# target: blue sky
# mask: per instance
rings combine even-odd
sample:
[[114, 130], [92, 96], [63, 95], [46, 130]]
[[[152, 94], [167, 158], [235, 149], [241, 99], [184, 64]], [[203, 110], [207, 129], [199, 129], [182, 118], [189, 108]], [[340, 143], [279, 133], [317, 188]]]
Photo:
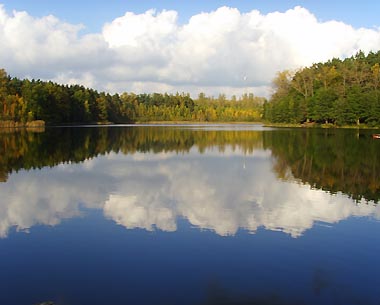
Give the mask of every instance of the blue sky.
[[283, 12], [296, 6], [301, 6], [306, 8], [316, 15], [317, 18], [322, 21], [333, 20], [342, 21], [356, 27], [380, 27], [380, 1], [369, 0], [355, 1], [309, 0], [301, 1], [279, 0], [257, 0], [253, 1], [245, 0], [228, 1], [206, 0], [177, 1], [171, 0], [109, 0], [105, 1], [93, 0], [68, 0], [62, 1], [40, 0], [4, 0], [0, 2], [3, 3], [7, 11], [18, 10], [27, 10], [31, 15], [41, 17], [47, 15], [52, 14], [65, 21], [72, 23], [81, 23], [85, 25], [90, 32], [99, 31], [102, 27], [104, 23], [122, 15], [127, 11], [131, 11], [137, 13], [142, 13], [153, 8], [159, 10], [176, 10], [179, 14], [179, 21], [183, 23], [187, 21], [191, 16], [201, 12], [208, 12], [216, 9], [222, 6], [227, 6], [237, 8], [242, 12], [248, 12], [254, 9], [258, 10], [265, 14], [270, 12], [277, 11]]
[[[233, 235], [241, 228], [253, 233], [259, 228], [285, 232], [295, 238], [300, 236], [316, 224], [335, 224], [350, 217], [369, 217], [371, 221], [378, 221], [380, 213], [380, 205], [370, 202], [365, 204], [364, 197], [359, 205], [346, 195], [329, 193], [290, 181], [279, 180], [272, 169], [271, 151], [255, 148], [253, 155], [248, 153], [240, 146], [226, 146], [222, 153], [210, 147], [201, 153], [195, 145], [187, 155], [168, 151], [157, 154], [136, 152], [128, 155], [112, 153], [76, 164], [64, 164], [51, 168], [44, 168], [38, 171], [21, 171], [6, 182], [0, 184], [0, 191], [2, 195], [0, 219], [0, 238], [6, 237], [9, 231], [17, 227], [17, 231], [24, 231], [36, 225], [46, 225], [53, 226], [72, 217], [84, 217], [77, 212], [84, 208], [94, 210], [102, 209], [106, 217], [127, 228], [156, 229], [164, 231], [175, 231], [178, 219], [186, 219], [196, 227], [213, 231], [220, 235]], [[44, 212], [40, 213], [42, 201]], [[243, 164], [247, 165], [247, 170], [243, 169]], [[55, 201], [58, 196], [60, 205]]]
[[318, 0], [292, 1], [288, 0], [258, 1], [225, 1], [207, 0], [182, 1], [166, 0], [160, 1], [114, 0], [102, 1], [0, 0], [0, 68], [4, 68], [10, 75], [22, 78], [38, 78], [68, 84], [76, 83], [113, 93], [118, 92], [188, 92], [195, 96], [201, 91], [213, 96], [220, 93], [240, 95], [251, 91], [256, 95], [269, 97], [271, 93], [271, 82], [277, 72], [287, 69], [292, 71], [311, 64], [328, 60], [334, 57], [345, 58], [353, 55], [360, 50], [367, 52], [380, 50], [380, 1], [334, 1]]

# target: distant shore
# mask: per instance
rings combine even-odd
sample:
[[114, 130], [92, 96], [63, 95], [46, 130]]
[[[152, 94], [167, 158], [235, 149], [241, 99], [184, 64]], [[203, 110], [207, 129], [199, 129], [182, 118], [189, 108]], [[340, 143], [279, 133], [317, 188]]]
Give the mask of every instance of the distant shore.
[[4, 133], [17, 131], [21, 130], [25, 130], [33, 132], [44, 132], [45, 130], [45, 122], [41, 120], [37, 120], [28, 122], [17, 122], [9, 120], [5, 120], [7, 121], [0, 121], [0, 132]]
[[165, 125], [181, 125], [181, 124], [185, 125], [204, 124], [202, 125], [222, 124], [231, 124], [231, 125], [235, 124], [256, 125], [261, 125], [264, 123], [260, 122], [250, 122], [244, 121], [240, 122], [222, 121], [211, 121], [213, 122], [207, 121], [149, 121], [145, 122], [143, 121], [139, 121], [134, 123], [132, 123], [138, 125], [147, 124], [147, 125], [151, 124], [160, 125], [160, 124]]
[[181, 121], [175, 120], [177, 121], [146, 121], [126, 122], [124, 123], [120, 122], [116, 123], [107, 121], [108, 122], [99, 122], [77, 123], [50, 125], [46, 125], [52, 127], [64, 127], [87, 126], [112, 126], [135, 125], [139, 126], [144, 125], [219, 125], [223, 124], [238, 125], [263, 125], [263, 122], [253, 122], [241, 121], [237, 122], [225, 121], [212, 121], [214, 122], [206, 121]]
[[298, 123], [262, 123], [264, 127], [268, 127], [289, 128], [315, 128], [336, 129], [379, 129], [379, 127], [375, 127], [366, 125], [365, 124], [355, 125], [342, 125], [342, 126], [331, 124], [327, 124], [307, 123], [300, 124]]
[[331, 124], [305, 123], [272, 123], [266, 122], [228, 121], [154, 121], [141, 121], [121, 123], [105, 122], [78, 123], [51, 125], [46, 125], [44, 121], [38, 120], [27, 122], [17, 122], [9, 120], [0, 121], [0, 129], [4, 130], [27, 129], [27, 130], [44, 131], [46, 126], [53, 127], [70, 127], [91, 125], [92, 126], [123, 125], [219, 125], [223, 124], [238, 125], [260, 125], [264, 127], [289, 128], [321, 128], [344, 129], [380, 129], [380, 127], [369, 126], [364, 124], [356, 125], [342, 125], [342, 126]]
[[10, 120], [5, 120], [1, 121], [0, 119], [0, 128], [30, 128], [41, 127], [45, 127], [45, 122], [41, 120], [37, 120], [26, 122], [18, 122]]

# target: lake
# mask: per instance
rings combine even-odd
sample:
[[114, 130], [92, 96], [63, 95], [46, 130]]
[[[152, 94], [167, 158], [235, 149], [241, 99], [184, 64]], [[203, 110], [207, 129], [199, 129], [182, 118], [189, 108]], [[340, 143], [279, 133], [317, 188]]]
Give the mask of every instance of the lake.
[[302, 304], [380, 304], [380, 266], [378, 262], [380, 250], [380, 140], [372, 139], [370, 130], [300, 129], [269, 129], [259, 125], [229, 125], [89, 126], [13, 132], [1, 130], [0, 138], [0, 305], [31, 305], [49, 301], [57, 305], [131, 304], [135, 305], [174, 304], [194, 305], [255, 304], [265, 305]]

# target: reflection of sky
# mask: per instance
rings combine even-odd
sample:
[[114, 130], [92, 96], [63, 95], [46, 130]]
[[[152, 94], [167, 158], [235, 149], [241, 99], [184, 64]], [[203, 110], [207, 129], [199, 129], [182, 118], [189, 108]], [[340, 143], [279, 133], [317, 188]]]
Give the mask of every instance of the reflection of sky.
[[0, 184], [0, 236], [5, 237], [11, 227], [21, 230], [26, 230], [34, 225], [39, 224], [54, 226], [65, 218], [80, 217], [82, 209], [102, 209], [106, 217], [127, 228], [139, 228], [150, 230], [176, 231], [179, 217], [187, 219], [191, 225], [204, 229], [209, 229], [220, 235], [234, 235], [240, 228], [254, 233], [259, 227], [286, 232], [294, 237], [300, 236], [316, 222], [334, 223], [352, 216], [370, 216], [380, 219], [380, 209], [370, 204], [354, 204], [351, 199], [341, 194], [331, 195], [320, 190], [312, 190], [307, 186], [291, 182], [278, 181], [271, 169], [269, 151], [256, 151], [251, 155], [245, 155], [237, 149], [228, 148], [222, 153], [215, 149], [210, 149], [200, 156], [194, 149], [187, 155], [170, 153], [122, 155], [113, 153], [78, 164], [63, 164], [53, 168], [12, 174], [7, 182]]

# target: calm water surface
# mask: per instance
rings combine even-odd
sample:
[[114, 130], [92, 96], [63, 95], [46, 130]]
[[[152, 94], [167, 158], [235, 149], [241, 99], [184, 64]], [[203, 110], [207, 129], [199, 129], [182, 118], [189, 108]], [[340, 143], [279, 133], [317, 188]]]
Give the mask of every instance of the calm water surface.
[[188, 304], [245, 304], [380, 304], [380, 221], [380, 140], [371, 139], [371, 131], [341, 130], [267, 129], [253, 125], [193, 125], [189, 126], [140, 126], [51, 128], [43, 132], [0, 132], [0, 305], [31, 305], [52, 300], [56, 305]]

